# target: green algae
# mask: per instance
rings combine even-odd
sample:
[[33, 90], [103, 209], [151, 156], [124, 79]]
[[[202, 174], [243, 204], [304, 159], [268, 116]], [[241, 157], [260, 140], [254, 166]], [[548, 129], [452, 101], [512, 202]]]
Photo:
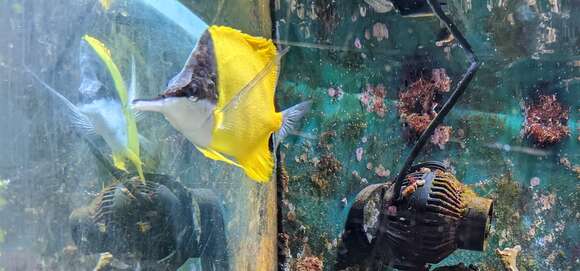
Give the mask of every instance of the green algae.
[[339, 137], [343, 144], [348, 144], [352, 145], [363, 136], [365, 130], [368, 126], [364, 118], [362, 113], [358, 112], [348, 113], [332, 117], [324, 122], [323, 129], [326, 131], [343, 131], [338, 137]]

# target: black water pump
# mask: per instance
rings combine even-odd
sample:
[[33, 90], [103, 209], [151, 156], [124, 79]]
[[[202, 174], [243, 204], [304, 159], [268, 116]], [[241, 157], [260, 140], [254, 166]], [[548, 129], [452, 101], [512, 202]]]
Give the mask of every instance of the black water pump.
[[363, 266], [382, 264], [404, 270], [424, 270], [427, 264], [439, 262], [457, 249], [482, 251], [485, 247], [492, 217], [492, 200], [480, 197], [457, 180], [447, 167], [438, 162], [428, 162], [412, 166], [402, 184], [400, 193], [402, 197], [399, 201], [395, 199], [394, 183], [379, 184], [368, 186], [358, 194], [348, 216], [339, 253], [337, 269], [358, 265]]

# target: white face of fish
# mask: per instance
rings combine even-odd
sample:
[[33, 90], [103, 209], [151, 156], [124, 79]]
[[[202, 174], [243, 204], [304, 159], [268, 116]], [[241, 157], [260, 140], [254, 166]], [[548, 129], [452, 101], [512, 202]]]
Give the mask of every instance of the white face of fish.
[[180, 132], [192, 143], [201, 147], [207, 147], [211, 142], [213, 126], [214, 125], [213, 111], [216, 105], [206, 100], [196, 100], [195, 98], [177, 97], [169, 97], [150, 100], [135, 100], [132, 105], [133, 109], [140, 111], [146, 111], [162, 113], [172, 126]]

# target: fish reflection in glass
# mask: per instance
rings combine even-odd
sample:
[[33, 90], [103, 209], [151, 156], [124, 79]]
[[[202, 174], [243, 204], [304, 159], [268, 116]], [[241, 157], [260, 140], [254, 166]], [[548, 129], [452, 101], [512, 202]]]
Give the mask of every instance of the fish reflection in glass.
[[142, 165], [139, 149], [139, 138], [136, 125], [135, 115], [128, 106], [128, 101], [134, 99], [136, 88], [136, 70], [134, 58], [131, 62], [131, 77], [128, 89], [117, 66], [113, 61], [109, 49], [101, 42], [95, 38], [85, 35], [81, 43], [81, 54], [80, 58], [81, 72], [81, 84], [78, 91], [87, 98], [93, 98], [103, 85], [98, 79], [94, 67], [89, 66], [95, 64], [94, 60], [84, 53], [88, 53], [86, 47], [90, 46], [105, 65], [113, 80], [118, 99], [105, 97], [90, 99], [91, 102], [75, 105], [65, 97], [41, 79], [33, 72], [27, 69], [29, 73], [55, 97], [65, 105], [71, 126], [83, 137], [100, 136], [111, 149], [114, 167], [127, 172], [126, 161], [130, 161], [139, 175], [141, 180], [144, 180]]
[[273, 150], [295, 127], [297, 123], [310, 108], [311, 101], [303, 102], [281, 112], [276, 112], [274, 101], [280, 59], [286, 51], [278, 52], [272, 41], [264, 38], [251, 36], [229, 27], [211, 26], [203, 35], [189, 57], [180, 73], [171, 79], [166, 90], [158, 98], [133, 100], [133, 108], [140, 111], [149, 111], [162, 113], [172, 126], [184, 135], [206, 157], [240, 167], [253, 180], [266, 183], [271, 177], [274, 166]]

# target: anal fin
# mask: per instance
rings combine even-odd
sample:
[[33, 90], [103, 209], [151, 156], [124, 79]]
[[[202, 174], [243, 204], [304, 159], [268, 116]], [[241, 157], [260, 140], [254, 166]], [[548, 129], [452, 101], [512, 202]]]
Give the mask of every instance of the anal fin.
[[116, 168], [123, 171], [127, 172], [126, 164], [125, 161], [124, 156], [119, 153], [113, 153], [112, 157], [113, 159], [113, 163]]
[[274, 167], [274, 159], [273, 155], [268, 146], [268, 142], [264, 142], [264, 144], [259, 147], [254, 151], [244, 156], [239, 158], [239, 162], [246, 175], [251, 179], [257, 182], [261, 183], [265, 183], [269, 181], [273, 173]]
[[143, 169], [143, 162], [141, 161], [139, 156], [137, 155], [132, 151], [128, 150], [127, 154], [127, 158], [132, 162], [135, 167], [142, 182], [145, 182], [145, 179]]
[[258, 154], [247, 155], [247, 159], [243, 159], [238, 163], [226, 157], [222, 154], [214, 150], [202, 148], [203, 147], [195, 146], [202, 154], [208, 158], [213, 160], [220, 161], [242, 168], [245, 174], [251, 179], [257, 182], [263, 183], [268, 182], [273, 172], [274, 162], [271, 153], [267, 150]]
[[205, 156], [210, 159], [220, 161], [242, 168], [242, 166], [234, 161], [226, 157], [220, 153], [214, 150], [208, 149], [203, 148], [198, 146], [195, 146], [198, 151], [199, 151]]

